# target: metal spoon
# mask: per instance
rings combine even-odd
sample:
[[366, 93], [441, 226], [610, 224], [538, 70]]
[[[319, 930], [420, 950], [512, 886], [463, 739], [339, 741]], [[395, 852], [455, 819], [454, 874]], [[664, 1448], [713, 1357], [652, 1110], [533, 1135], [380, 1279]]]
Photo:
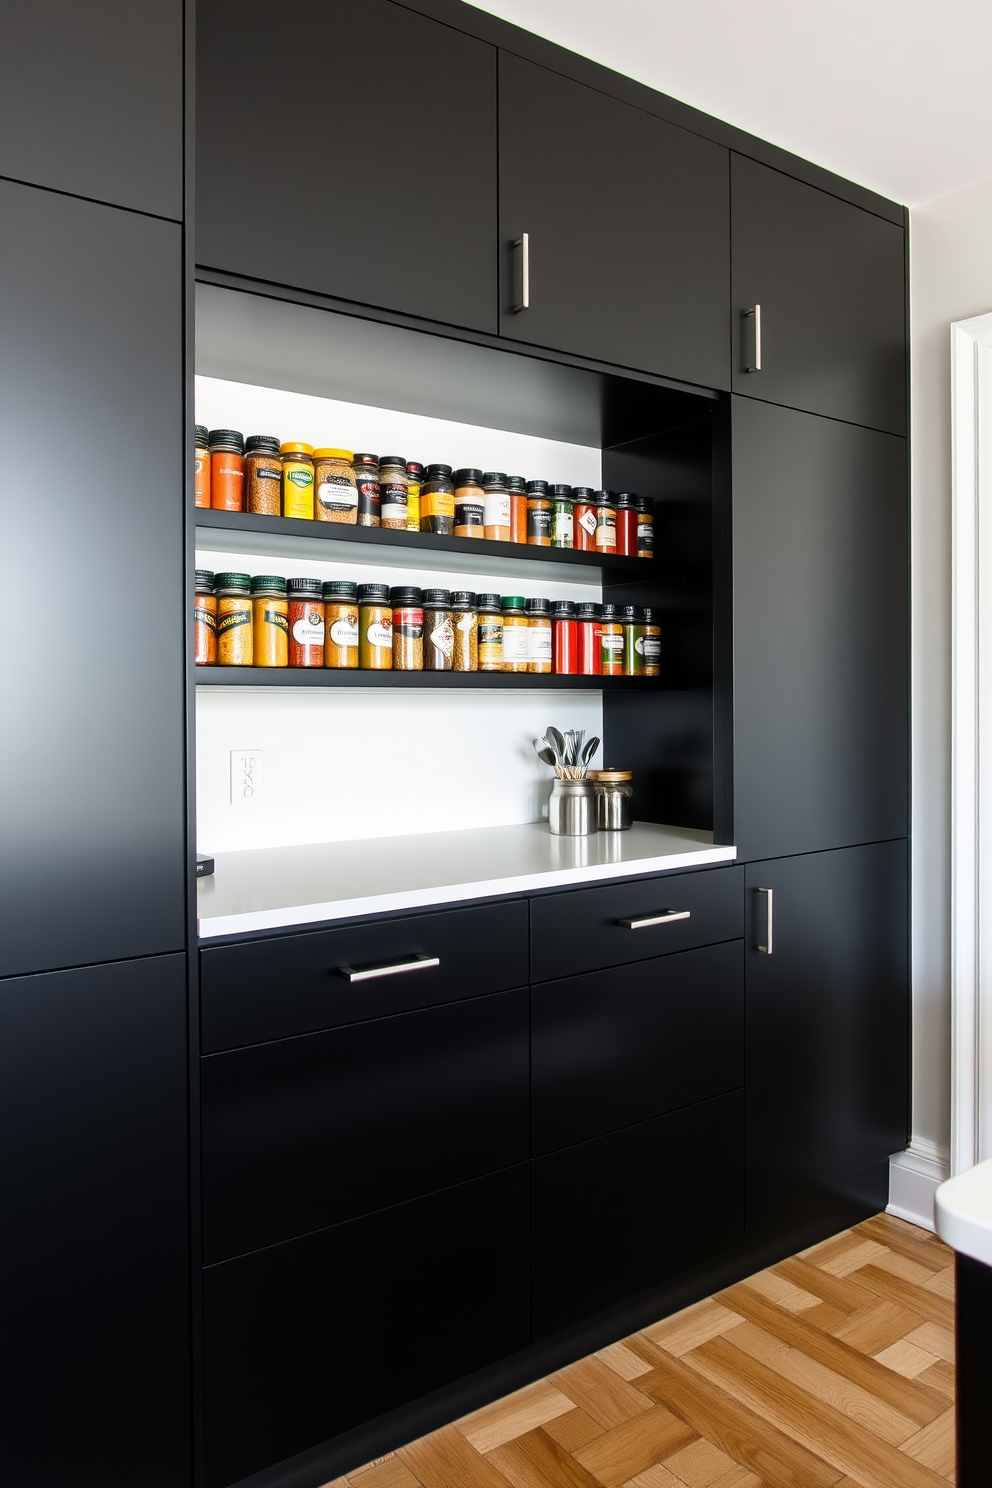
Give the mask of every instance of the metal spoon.
[[546, 747], [542, 747], [543, 741], [534, 738], [533, 742], [537, 756], [542, 762], [550, 766], [554, 767], [556, 763], [555, 757], [551, 750]]
[[582, 752], [581, 761], [583, 767], [587, 767], [595, 753], [601, 742], [598, 736], [593, 736], [586, 744]]
[[560, 732], [553, 726], [548, 726], [546, 732], [546, 738], [549, 745], [557, 754], [557, 763], [563, 765], [566, 763], [566, 751], [564, 738]]

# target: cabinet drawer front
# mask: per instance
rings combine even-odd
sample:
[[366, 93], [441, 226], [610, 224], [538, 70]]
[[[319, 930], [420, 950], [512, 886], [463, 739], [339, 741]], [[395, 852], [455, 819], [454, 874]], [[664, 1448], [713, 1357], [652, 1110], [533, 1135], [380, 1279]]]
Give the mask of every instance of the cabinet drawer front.
[[737, 1091], [540, 1159], [533, 1163], [533, 1313], [535, 1338], [557, 1332], [639, 1293], [661, 1287], [707, 1258], [731, 1249], [742, 1237], [744, 1225], [744, 1094]]
[[[203, 1053], [304, 1033], [527, 984], [528, 909], [524, 900], [393, 920], [376, 920], [354, 926], [201, 949], [201, 1032]], [[410, 970], [395, 974], [375, 974], [393, 963], [410, 963]], [[349, 971], [373, 973], [359, 980], [349, 980]], [[438, 965], [419, 965], [415, 958], [424, 957]]]
[[572, 975], [602, 967], [619, 965], [743, 936], [744, 912], [743, 869], [737, 866], [619, 883], [600, 888], [576, 891], [534, 900], [531, 907], [531, 974], [533, 982]]
[[209, 1268], [204, 1272], [205, 1438], [207, 1488], [221, 1488], [526, 1347], [530, 1340], [528, 1257], [528, 1167], [524, 1165], [393, 1209]]
[[533, 1141], [535, 1154], [546, 1153], [744, 1086], [744, 942], [734, 941], [536, 986], [532, 1002], [532, 1055]]
[[528, 1065], [528, 992], [523, 989], [209, 1056], [202, 1060], [203, 1200], [204, 1255], [208, 1264], [343, 1221], [526, 1160], [529, 1140]]

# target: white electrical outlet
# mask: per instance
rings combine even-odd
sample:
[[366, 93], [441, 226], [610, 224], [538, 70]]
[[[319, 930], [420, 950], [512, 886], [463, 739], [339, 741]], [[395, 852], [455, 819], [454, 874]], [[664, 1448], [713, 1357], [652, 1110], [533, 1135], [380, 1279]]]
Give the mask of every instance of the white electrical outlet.
[[263, 781], [263, 752], [257, 748], [253, 750], [232, 750], [230, 754], [230, 798], [232, 806], [244, 806], [258, 803], [262, 797]]

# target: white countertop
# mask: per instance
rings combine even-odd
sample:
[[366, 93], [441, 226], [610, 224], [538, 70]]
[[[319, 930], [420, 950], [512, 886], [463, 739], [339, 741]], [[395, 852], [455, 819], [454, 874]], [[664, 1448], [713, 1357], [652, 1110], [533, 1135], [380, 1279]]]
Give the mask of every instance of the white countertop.
[[935, 1226], [941, 1239], [956, 1251], [992, 1267], [992, 1159], [988, 1159], [946, 1181], [937, 1188], [935, 1198]]
[[260, 849], [216, 854], [214, 875], [197, 881], [200, 939], [532, 891], [733, 861], [736, 847], [714, 846], [710, 832], [637, 823], [631, 830], [576, 838], [551, 836], [546, 823], [528, 824], [336, 843]]

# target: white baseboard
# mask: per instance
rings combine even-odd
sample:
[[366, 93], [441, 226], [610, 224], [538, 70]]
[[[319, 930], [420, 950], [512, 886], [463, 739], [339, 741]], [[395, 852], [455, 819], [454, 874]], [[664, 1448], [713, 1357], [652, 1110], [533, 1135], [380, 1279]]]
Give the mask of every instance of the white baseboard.
[[914, 1139], [908, 1149], [890, 1158], [889, 1177], [889, 1201], [886, 1212], [929, 1230], [934, 1231], [934, 1195], [937, 1187], [949, 1177], [950, 1170], [948, 1151], [924, 1139]]

